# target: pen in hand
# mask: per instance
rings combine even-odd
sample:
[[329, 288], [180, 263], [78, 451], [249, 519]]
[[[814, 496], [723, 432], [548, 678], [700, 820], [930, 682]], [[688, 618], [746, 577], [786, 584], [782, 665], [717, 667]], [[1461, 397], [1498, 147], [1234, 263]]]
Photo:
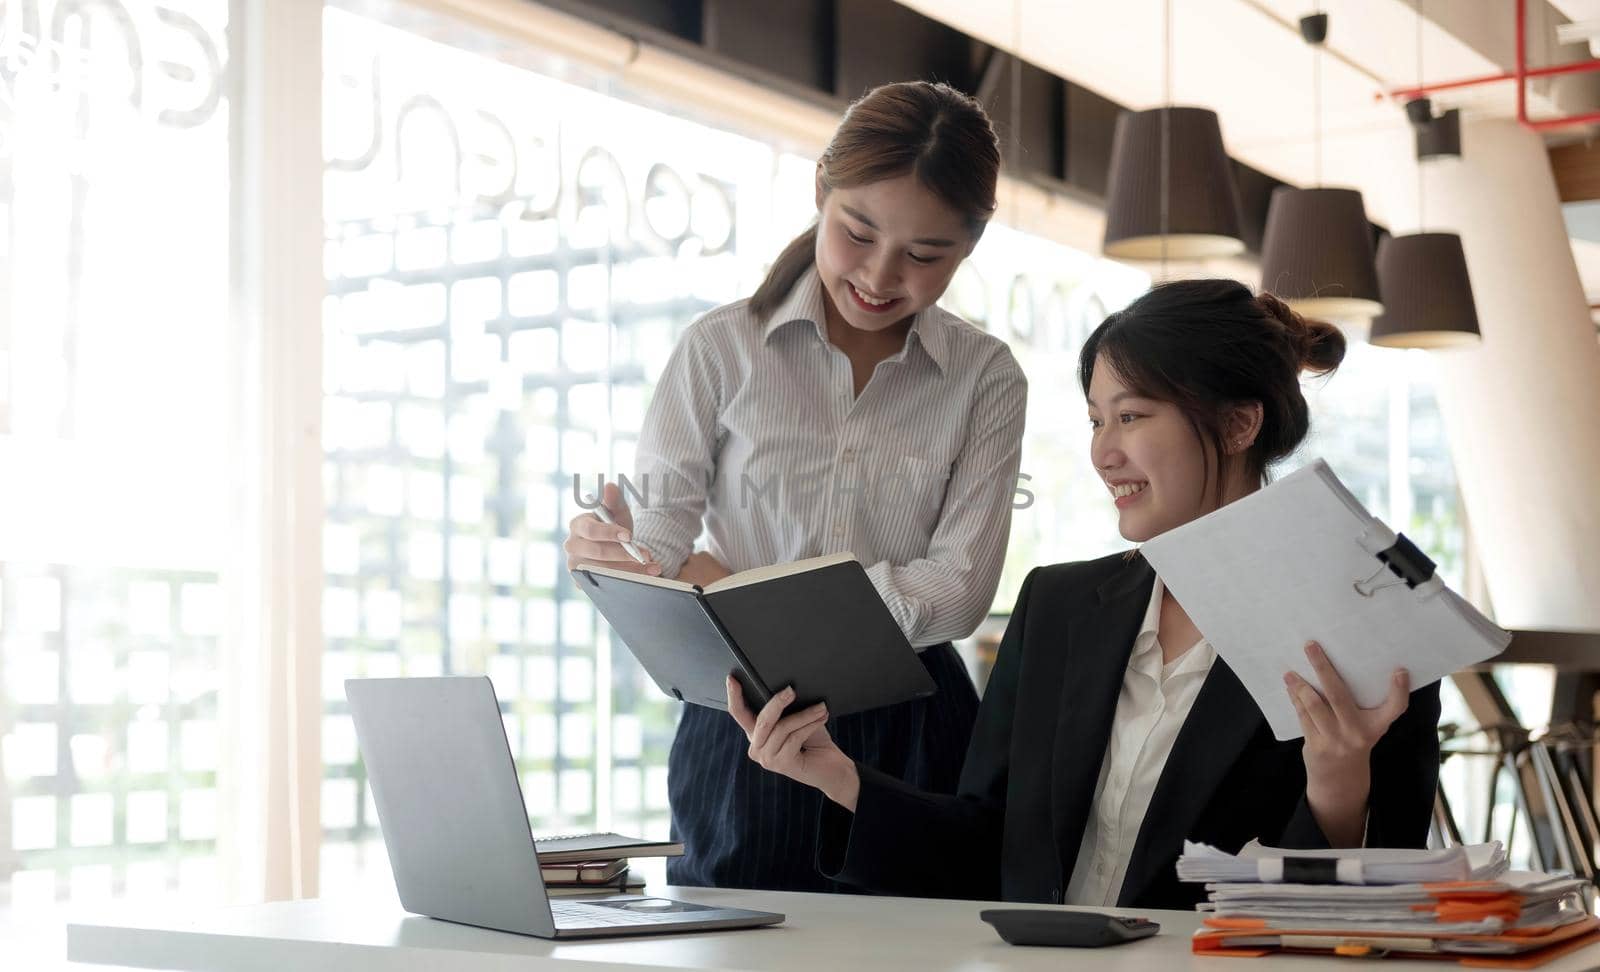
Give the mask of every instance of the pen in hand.
[[[591, 494], [585, 494], [585, 505], [592, 503], [594, 504], [592, 511], [599, 519], [608, 524], [615, 526], [616, 522], [608, 508]], [[620, 540], [619, 543], [630, 556], [641, 565], [647, 564], [646, 560], [635, 543], [630, 540]]]

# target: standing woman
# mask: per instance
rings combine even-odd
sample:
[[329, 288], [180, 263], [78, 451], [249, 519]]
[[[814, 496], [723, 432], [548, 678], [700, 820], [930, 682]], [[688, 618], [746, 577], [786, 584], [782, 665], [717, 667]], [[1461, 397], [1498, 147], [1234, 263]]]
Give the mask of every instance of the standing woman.
[[[851, 106], [816, 167], [817, 223], [786, 247], [753, 297], [711, 311], [687, 329], [656, 387], [637, 448], [640, 509], [630, 512], [613, 484], [603, 496], [615, 526], [587, 513], [572, 520], [566, 546], [570, 565], [591, 561], [705, 584], [736, 571], [845, 551], [854, 554], [938, 685], [935, 696], [834, 720], [830, 728], [850, 758], [910, 787], [952, 793], [978, 706], [973, 686], [950, 642], [974, 631], [994, 597], [1007, 541], [1026, 402], [1026, 379], [1003, 341], [934, 306], [993, 214], [1000, 153], [989, 119], [976, 101], [943, 84], [908, 82], [877, 87]], [[723, 713], [690, 704], [684, 708], [668, 763], [673, 828], [686, 853], [667, 865], [671, 883], [810, 891], [839, 889], [813, 867], [821, 794], [749, 762], [745, 734]], [[619, 543], [630, 536], [645, 549], [646, 564], [635, 563]], [[703, 528], [708, 549], [691, 550]]]

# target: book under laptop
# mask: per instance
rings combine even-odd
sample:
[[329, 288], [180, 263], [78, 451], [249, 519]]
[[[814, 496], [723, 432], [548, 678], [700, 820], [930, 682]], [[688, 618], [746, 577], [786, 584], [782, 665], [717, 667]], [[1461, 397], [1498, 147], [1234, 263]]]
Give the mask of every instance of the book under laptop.
[[681, 701], [726, 710], [726, 678], [732, 673], [755, 710], [788, 685], [797, 692], [792, 710], [825, 700], [831, 716], [837, 717], [934, 694], [936, 685], [859, 562], [847, 552], [744, 571], [704, 586], [584, 563], [571, 570], [577, 587], [587, 596], [664, 693]]
[[493, 685], [487, 677], [449, 677], [346, 680], [345, 687], [400, 901], [408, 912], [450, 921], [547, 938], [637, 935], [752, 927], [783, 922], [783, 914], [703, 905], [638, 894], [579, 900], [549, 900]]

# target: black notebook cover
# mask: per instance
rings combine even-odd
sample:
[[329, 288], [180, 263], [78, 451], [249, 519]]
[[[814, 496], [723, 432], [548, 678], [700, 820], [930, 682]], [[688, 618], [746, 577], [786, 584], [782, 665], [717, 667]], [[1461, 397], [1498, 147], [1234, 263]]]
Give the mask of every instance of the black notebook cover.
[[858, 562], [852, 560], [781, 578], [712, 592], [703, 596], [735, 644], [741, 647], [751, 666], [774, 692], [792, 684], [799, 707], [826, 700], [831, 716], [845, 715], [932, 694], [936, 686]]
[[672, 589], [624, 579], [581, 567], [572, 571], [578, 588], [583, 591], [664, 693], [678, 699], [723, 710], [727, 709], [724, 679], [731, 673], [739, 673], [741, 686], [749, 697], [763, 704], [770, 697], [758, 680], [745, 671], [735, 650], [729, 645], [695, 591]]
[[579, 589], [586, 594], [664, 693], [682, 700], [726, 710], [724, 678], [734, 672], [754, 708], [764, 704], [772, 692], [793, 684], [797, 696], [794, 708], [825, 700], [835, 717], [934, 694], [935, 685], [858, 562], [847, 560], [808, 570], [700, 594], [699, 590], [670, 587], [583, 566], [572, 571]]

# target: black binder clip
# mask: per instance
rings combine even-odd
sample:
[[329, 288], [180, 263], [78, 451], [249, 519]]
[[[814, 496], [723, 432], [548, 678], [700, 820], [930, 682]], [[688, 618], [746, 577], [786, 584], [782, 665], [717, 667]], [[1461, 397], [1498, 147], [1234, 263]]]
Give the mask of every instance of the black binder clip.
[[[1413, 589], [1432, 579], [1436, 566], [1416, 545], [1402, 534], [1396, 534], [1396, 543], [1375, 554], [1382, 565], [1370, 576], [1363, 581], [1356, 581], [1353, 586], [1357, 593], [1365, 597], [1371, 597], [1379, 590], [1402, 583]], [[1374, 584], [1387, 570], [1399, 579], [1383, 584]]]
[[1286, 883], [1303, 884], [1339, 884], [1338, 867], [1338, 859], [1293, 857], [1286, 856], [1282, 860], [1282, 881]]

